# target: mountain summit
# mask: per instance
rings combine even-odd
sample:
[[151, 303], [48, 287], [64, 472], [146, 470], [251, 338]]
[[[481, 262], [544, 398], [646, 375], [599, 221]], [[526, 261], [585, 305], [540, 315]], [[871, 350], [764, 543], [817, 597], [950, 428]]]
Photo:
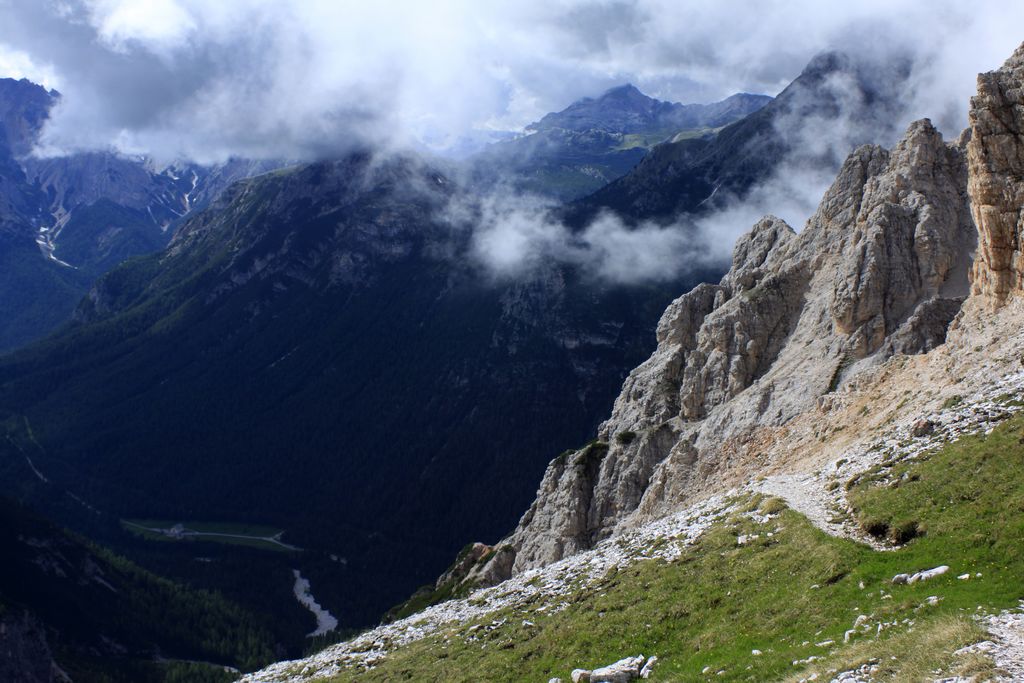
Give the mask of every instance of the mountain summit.
[[555, 129], [580, 132], [597, 130], [620, 134], [663, 132], [677, 133], [685, 130], [719, 127], [759, 109], [773, 99], [765, 95], [735, 94], [719, 102], [708, 104], [683, 104], [663, 101], [647, 96], [632, 84], [626, 84], [608, 90], [597, 98], [584, 98], [575, 102], [561, 112], [547, 114], [539, 121], [526, 127], [528, 131], [547, 131]]
[[[767, 178], [785, 163], [807, 171], [815, 168], [828, 178], [837, 170], [848, 150], [859, 144], [897, 138], [903, 90], [909, 71], [907, 63], [879, 64], [836, 52], [826, 52], [814, 58], [794, 81], [768, 103], [711, 136], [689, 137], [654, 147], [632, 171], [577, 202], [572, 212], [574, 222], [584, 222], [606, 208], [633, 219], [669, 220], [683, 213], [708, 212], [736, 198], [743, 198], [754, 185]], [[728, 99], [709, 108], [727, 107]]]
[[493, 144], [471, 161], [471, 174], [485, 191], [495, 184], [510, 183], [521, 190], [565, 200], [581, 197], [626, 174], [656, 145], [672, 139], [713, 136], [717, 129], [757, 111], [771, 101], [770, 96], [737, 94], [718, 102], [707, 104], [683, 104], [660, 101], [644, 94], [633, 85], [627, 84], [607, 91], [597, 98], [583, 98], [561, 111], [548, 114], [539, 121], [526, 127], [527, 135]]

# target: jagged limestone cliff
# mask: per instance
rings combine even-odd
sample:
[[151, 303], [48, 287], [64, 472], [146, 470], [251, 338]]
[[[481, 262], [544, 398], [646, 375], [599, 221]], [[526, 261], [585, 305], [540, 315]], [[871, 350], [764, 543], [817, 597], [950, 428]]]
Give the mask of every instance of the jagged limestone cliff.
[[799, 235], [778, 218], [766, 217], [736, 244], [731, 270], [718, 285], [702, 285], [673, 302], [658, 324], [658, 347], [653, 356], [630, 375], [598, 437], [609, 446], [598, 466], [584, 466], [579, 455], [555, 461], [548, 469], [535, 502], [510, 540], [516, 552], [514, 571], [542, 565], [587, 547], [625, 526], [660, 515], [721, 482], [721, 475], [731, 462], [757, 460], [760, 432], [780, 426], [812, 407], [863, 368], [877, 365], [895, 353], [916, 354], [940, 345], [968, 290], [967, 274], [975, 237], [967, 200], [965, 155], [960, 147], [946, 144], [928, 120], [914, 123], [891, 152], [876, 146], [859, 147], [847, 160], [818, 210]]
[[[915, 122], [892, 151], [865, 145], [850, 156], [819, 208], [799, 235], [777, 218], [765, 217], [736, 246], [731, 270], [718, 285], [702, 285], [671, 303], [659, 324], [657, 351], [627, 379], [610, 418], [599, 428], [599, 445], [551, 462], [533, 504], [507, 542], [515, 551], [512, 573], [546, 564], [588, 547], [622, 529], [663, 514], [722, 486], [736, 470], [752, 471], [764, 456], [764, 441], [797, 416], [834, 402], [837, 389], [895, 354], [920, 354], [941, 345], [969, 290], [976, 296], [965, 311], [1002, 305], [1011, 293], [1024, 289], [1024, 259], [1021, 255], [1024, 193], [1024, 88], [1024, 47], [998, 71], [979, 76], [979, 95], [972, 100], [969, 129], [956, 144], [946, 144], [927, 120]], [[508, 554], [501, 565], [475, 569], [473, 580], [496, 581], [510, 574]], [[957, 324], [970, 326], [973, 313]]]

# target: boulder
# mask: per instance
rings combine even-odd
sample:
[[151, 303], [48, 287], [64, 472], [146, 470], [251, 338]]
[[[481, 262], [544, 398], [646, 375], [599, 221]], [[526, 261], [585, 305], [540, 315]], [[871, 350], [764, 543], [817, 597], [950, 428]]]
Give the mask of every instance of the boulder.
[[911, 434], [914, 437], [921, 437], [926, 436], [934, 432], [935, 424], [931, 421], [925, 418], [916, 421], [912, 427]]
[[590, 683], [629, 683], [640, 677], [640, 672], [645, 662], [645, 658], [641, 655], [634, 657], [628, 657], [606, 666], [595, 669], [590, 673]]

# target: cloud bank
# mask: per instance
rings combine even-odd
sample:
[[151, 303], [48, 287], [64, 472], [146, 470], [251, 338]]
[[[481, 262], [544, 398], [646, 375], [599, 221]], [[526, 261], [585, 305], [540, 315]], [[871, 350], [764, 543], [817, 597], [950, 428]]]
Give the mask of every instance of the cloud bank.
[[1021, 40], [1024, 6], [995, 0], [981, 0], [968, 6], [952, 0], [868, 0], [847, 6], [803, 0], [785, 2], [638, 0], [525, 0], [511, 4], [469, 1], [360, 3], [331, 0], [0, 0], [0, 67], [19, 74], [41, 73], [66, 96], [46, 131], [45, 144], [50, 153], [105, 147], [162, 158], [216, 161], [232, 156], [303, 159], [331, 156], [355, 144], [449, 148], [470, 131], [518, 128], [578, 98], [630, 80], [655, 97], [679, 101], [713, 101], [739, 90], [776, 94], [818, 50], [830, 48], [886, 53], [896, 47], [914, 55], [920, 67], [913, 116], [930, 115], [948, 134], [963, 123], [976, 72], [997, 67]]
[[602, 213], [582, 230], [574, 231], [558, 221], [554, 203], [536, 196], [494, 193], [468, 207], [456, 204], [449, 219], [467, 226], [471, 233], [470, 254], [495, 279], [515, 279], [542, 269], [553, 262], [577, 266], [585, 274], [598, 281], [622, 285], [630, 285], [674, 279], [685, 272], [712, 265], [718, 257], [709, 247], [710, 241], [692, 223], [661, 225], [650, 222], [628, 227], [623, 220], [609, 212]]

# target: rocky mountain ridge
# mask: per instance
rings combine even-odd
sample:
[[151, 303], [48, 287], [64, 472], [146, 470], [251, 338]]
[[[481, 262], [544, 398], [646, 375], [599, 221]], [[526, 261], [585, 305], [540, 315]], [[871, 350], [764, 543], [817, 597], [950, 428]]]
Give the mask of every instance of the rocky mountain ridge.
[[548, 114], [537, 122], [527, 126], [527, 131], [541, 131], [557, 129], [581, 132], [596, 130], [625, 134], [664, 131], [676, 131], [721, 127], [755, 111], [772, 100], [769, 96], [737, 93], [717, 102], [706, 104], [686, 104], [662, 101], [646, 96], [633, 84], [625, 84], [608, 90], [597, 98], [584, 98], [575, 102], [562, 111]]
[[[891, 357], [925, 353], [943, 345], [948, 330], [973, 329], [964, 316], [982, 303], [996, 305], [1019, 288], [1019, 240], [1019, 129], [1005, 126], [1021, 97], [1020, 50], [999, 71], [979, 76], [979, 95], [972, 101], [971, 126], [956, 143], [946, 144], [927, 120], [915, 122], [892, 151], [865, 145], [851, 154], [813, 217], [799, 235], [777, 218], [766, 217], [736, 244], [732, 268], [718, 285], [701, 285], [670, 304], [658, 325], [658, 350], [626, 380], [611, 415], [598, 431], [599, 457], [590, 457], [585, 468], [575, 464], [595, 447], [551, 462], [533, 504], [514, 533], [499, 545], [513, 549], [474, 571], [471, 581], [492, 582], [558, 560], [734, 481], [738, 471], [752, 474], [785, 449], [785, 438], [774, 444], [796, 418], [821, 417], [845, 387], [871, 375]], [[970, 306], [962, 307], [970, 289], [974, 283]]]
[[898, 60], [878, 64], [863, 55], [827, 52], [817, 55], [791, 83], [770, 102], [753, 113], [721, 129], [716, 135], [678, 139], [656, 147], [627, 174], [575, 203], [570, 220], [581, 224], [606, 209], [637, 220], [673, 221], [681, 213], [709, 212], [745, 195], [776, 172], [819, 170], [828, 178], [834, 174], [850, 149], [857, 145], [896, 138], [903, 106], [902, 97], [912, 66]]
[[647, 96], [630, 84], [609, 90], [597, 98], [583, 98], [560, 112], [553, 112], [526, 127], [527, 134], [492, 144], [470, 160], [468, 173], [475, 185], [486, 191], [509, 184], [517, 189], [561, 200], [570, 200], [587, 195], [628, 172], [656, 145], [674, 139], [711, 137], [720, 128], [754, 113], [771, 101], [772, 97], [739, 93], [715, 103], [686, 105], [661, 101]]
[[972, 170], [969, 180], [972, 213], [979, 230], [979, 255], [972, 270], [973, 293], [991, 297], [998, 304], [1023, 288], [1024, 260], [1022, 242], [1024, 230], [1024, 112], [1021, 105], [1024, 100], [1024, 51], [1018, 50], [1000, 70], [979, 76], [977, 97], [972, 98], [970, 113], [971, 138], [967, 146], [968, 161]]
[[968, 290], [966, 275], [975, 238], [964, 189], [967, 171], [961, 149], [946, 146], [928, 121], [915, 122], [891, 153], [879, 147], [861, 147], [848, 159], [818, 211], [799, 235], [779, 219], [766, 218], [736, 244], [732, 268], [719, 285], [703, 285], [672, 303], [658, 326], [659, 347], [650, 360], [632, 373], [597, 438], [608, 444], [608, 453], [595, 473], [553, 464], [546, 475], [537, 501], [522, 521], [511, 545], [517, 549], [515, 571], [546, 563], [589, 546], [635, 515], [655, 516], [713, 482], [723, 451], [740, 460], [749, 457], [749, 444], [758, 430], [778, 427], [817, 405], [818, 398], [834, 391], [864, 367], [880, 363], [892, 355], [921, 353], [940, 345]]

